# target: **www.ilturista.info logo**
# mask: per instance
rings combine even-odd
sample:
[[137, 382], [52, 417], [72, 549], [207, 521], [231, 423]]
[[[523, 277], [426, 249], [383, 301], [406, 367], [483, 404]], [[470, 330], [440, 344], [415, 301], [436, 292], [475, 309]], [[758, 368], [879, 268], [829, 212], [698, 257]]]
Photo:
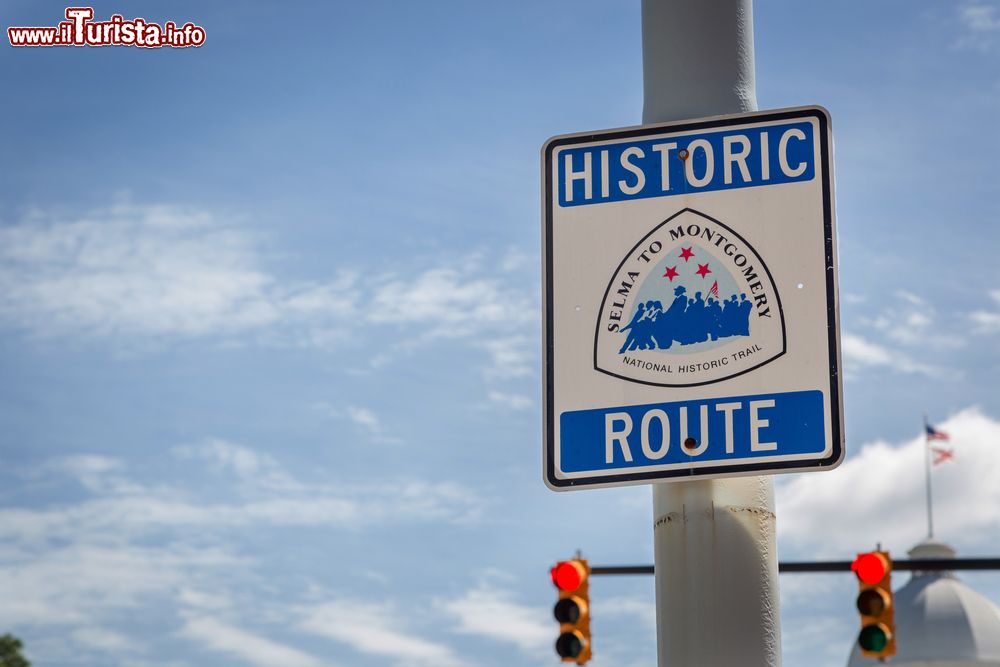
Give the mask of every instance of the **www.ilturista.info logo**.
[[93, 21], [94, 11], [92, 7], [70, 7], [65, 10], [66, 21], [61, 21], [56, 27], [24, 27], [12, 26], [7, 29], [10, 45], [16, 47], [93, 46], [134, 46], [144, 48], [172, 48], [199, 47], [205, 42], [206, 32], [204, 28], [189, 22], [181, 26], [172, 21], [168, 21], [161, 25], [147, 21], [143, 18], [125, 19], [122, 15], [116, 14], [106, 21]]
[[657, 225], [632, 248], [611, 276], [600, 307], [595, 338], [595, 369], [628, 381], [661, 386], [692, 386], [721, 381], [754, 370], [785, 353], [784, 317], [779, 296], [764, 260], [745, 238], [723, 223], [693, 209], [685, 209]]

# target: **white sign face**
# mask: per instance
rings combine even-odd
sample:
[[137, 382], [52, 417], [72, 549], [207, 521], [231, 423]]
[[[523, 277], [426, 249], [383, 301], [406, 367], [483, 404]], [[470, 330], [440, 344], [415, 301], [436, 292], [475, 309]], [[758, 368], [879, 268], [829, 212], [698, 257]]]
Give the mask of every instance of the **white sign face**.
[[825, 109], [810, 107], [555, 137], [543, 147], [545, 342], [545, 482], [555, 490], [722, 476], [825, 469], [837, 466], [843, 455], [832, 149], [829, 117]]

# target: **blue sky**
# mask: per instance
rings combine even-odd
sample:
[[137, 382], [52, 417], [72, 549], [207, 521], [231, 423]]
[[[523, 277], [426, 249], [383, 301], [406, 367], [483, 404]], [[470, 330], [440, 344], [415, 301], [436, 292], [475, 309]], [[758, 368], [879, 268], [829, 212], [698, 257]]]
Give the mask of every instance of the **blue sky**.
[[[208, 33], [204, 47], [185, 50], [3, 48], [0, 173], [0, 452], [0, 629], [24, 637], [32, 661], [43, 667], [90, 665], [482, 666], [555, 664], [548, 566], [579, 548], [596, 564], [651, 562], [651, 499], [645, 486], [554, 495], [541, 482], [538, 150], [550, 135], [639, 123], [642, 101], [639, 2], [552, 1], [519, 5], [450, 2], [282, 3], [95, 3], [95, 15], [198, 22]], [[880, 541], [900, 554], [924, 535], [920, 424], [923, 411], [952, 434], [957, 462], [935, 469], [938, 533], [966, 555], [1000, 554], [1000, 286], [996, 157], [1000, 151], [1000, 3], [976, 2], [760, 3], [754, 8], [759, 108], [822, 104], [832, 113], [835, 137], [848, 461], [836, 472], [777, 478], [779, 553], [785, 559], [845, 558]], [[849, 577], [782, 576], [785, 665], [843, 665], [855, 630]], [[595, 666], [653, 664], [652, 579], [635, 577], [593, 582]], [[4, 25], [56, 25], [65, 4], [8, 2]], [[982, 573], [963, 577], [1000, 601], [1000, 578]]]

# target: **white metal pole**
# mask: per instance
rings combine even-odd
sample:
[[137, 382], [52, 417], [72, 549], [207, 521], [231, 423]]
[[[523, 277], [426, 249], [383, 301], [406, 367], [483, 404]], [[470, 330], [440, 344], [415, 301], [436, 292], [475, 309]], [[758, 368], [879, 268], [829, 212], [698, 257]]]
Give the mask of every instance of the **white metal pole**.
[[924, 435], [925, 468], [926, 492], [927, 515], [928, 527], [928, 539], [933, 539], [934, 535], [933, 524], [932, 492], [931, 481], [931, 463], [930, 440], [928, 432], [928, 421], [926, 415], [924, 415], [923, 431]]
[[[773, 483], [769, 477], [747, 477], [730, 479], [653, 484], [658, 660], [659, 667], [776, 667], [780, 665], [780, 625]], [[756, 110], [752, 9], [752, 0], [642, 0], [644, 95], [643, 123], [648, 123]]]

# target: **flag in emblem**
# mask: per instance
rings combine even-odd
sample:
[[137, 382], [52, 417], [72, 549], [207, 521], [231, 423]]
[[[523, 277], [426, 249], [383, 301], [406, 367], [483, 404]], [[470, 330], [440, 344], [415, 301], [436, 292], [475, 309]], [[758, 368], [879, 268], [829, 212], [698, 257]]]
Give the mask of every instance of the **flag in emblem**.
[[717, 300], [719, 297], [718, 282], [717, 279], [709, 290], [709, 295], [714, 296]]
[[938, 440], [945, 441], [949, 441], [949, 435], [942, 431], [936, 429], [929, 424], [925, 423], [926, 435], [926, 440], [931, 441]]

